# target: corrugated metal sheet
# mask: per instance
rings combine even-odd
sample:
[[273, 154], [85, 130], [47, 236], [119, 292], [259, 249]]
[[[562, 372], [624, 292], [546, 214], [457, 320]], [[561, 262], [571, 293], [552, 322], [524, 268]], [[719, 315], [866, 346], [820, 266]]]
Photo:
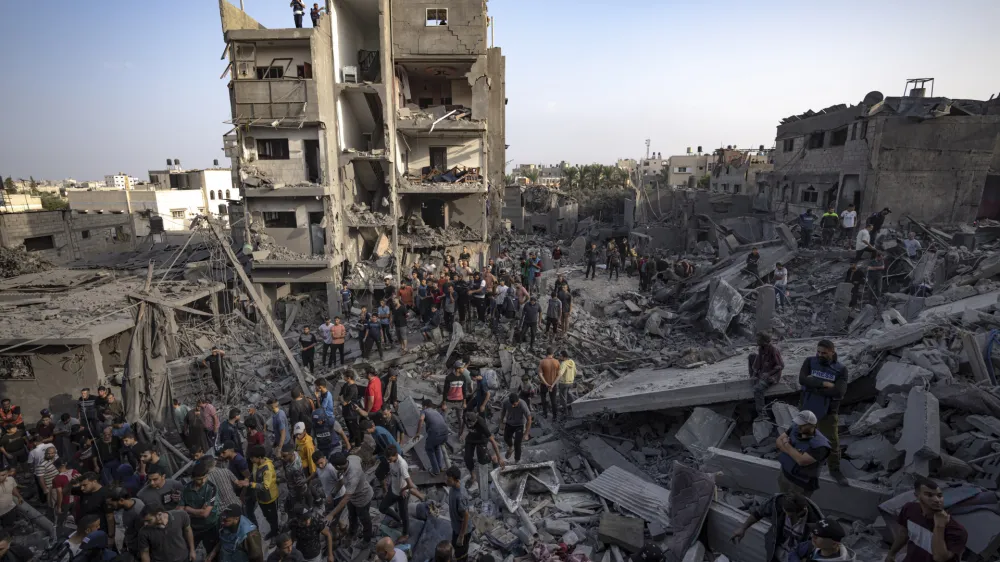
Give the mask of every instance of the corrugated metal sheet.
[[616, 466], [612, 466], [602, 472], [598, 477], [584, 485], [589, 490], [611, 502], [649, 522], [660, 522], [665, 526], [669, 526], [668, 512], [670, 501], [670, 494], [669, 490], [645, 481], [626, 471]]

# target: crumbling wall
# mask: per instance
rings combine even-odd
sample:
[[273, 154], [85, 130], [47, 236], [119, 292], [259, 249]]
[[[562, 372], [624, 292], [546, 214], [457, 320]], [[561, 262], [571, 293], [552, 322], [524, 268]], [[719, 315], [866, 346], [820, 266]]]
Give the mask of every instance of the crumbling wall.
[[[439, 1], [417, 0], [392, 0], [391, 9], [393, 48], [393, 55], [474, 55], [485, 54], [487, 47], [487, 21], [485, 0], [461, 0]], [[427, 27], [426, 23], [427, 9], [442, 9], [447, 9], [447, 25]]]
[[266, 28], [236, 6], [225, 0], [219, 0], [220, 16], [223, 33], [230, 30], [245, 29], [264, 29]]
[[506, 106], [505, 59], [500, 48], [490, 48], [488, 52], [489, 104], [487, 119], [487, 179], [489, 188], [488, 195], [488, 219], [487, 230], [491, 238], [499, 237], [502, 207], [505, 193], [506, 143]]
[[75, 213], [70, 210], [17, 213], [8, 213], [0, 214], [0, 242], [3, 246], [12, 248], [23, 244], [26, 238], [44, 237], [51, 236], [53, 245], [51, 249], [39, 250], [35, 253], [43, 259], [57, 263], [70, 261], [85, 254], [119, 249], [126, 252], [131, 249], [131, 230], [128, 223], [131, 217], [127, 214], [85, 214]]
[[451, 168], [458, 166], [473, 168], [481, 168], [483, 164], [482, 158], [484, 142], [482, 138], [446, 138], [429, 139], [421, 138], [416, 138], [408, 140], [410, 148], [408, 161], [409, 167], [408, 172], [419, 176], [422, 168], [430, 166], [430, 147], [447, 147], [447, 166]]
[[863, 209], [866, 214], [885, 207], [891, 208], [894, 218], [907, 214], [920, 221], [937, 224], [972, 221], [976, 219], [990, 165], [1000, 152], [1000, 116], [948, 116], [917, 122], [896, 118], [877, 118], [873, 120], [877, 136], [873, 149], [874, 173], [868, 176], [863, 197]]
[[78, 345], [74, 346], [46, 346], [36, 349], [32, 346], [24, 349], [13, 348], [14, 355], [0, 355], [0, 361], [8, 361], [31, 348], [32, 352], [26, 357], [30, 368], [30, 378], [0, 379], [0, 396], [8, 397], [21, 408], [26, 424], [32, 424], [39, 419], [39, 412], [43, 409], [49, 409], [54, 412], [76, 412], [76, 396], [69, 394], [82, 387], [97, 388], [105, 372], [102, 365], [98, 364], [100, 353], [96, 345]]
[[256, 150], [256, 141], [266, 139], [288, 139], [289, 159], [264, 160], [256, 159], [251, 163], [255, 168], [270, 178], [276, 188], [286, 185], [300, 185], [309, 183], [307, 175], [304, 147], [304, 140], [318, 140], [319, 136], [318, 129], [311, 127], [300, 129], [278, 129], [267, 127], [252, 127], [246, 135], [254, 142], [246, 141], [249, 148]]
[[449, 224], [453, 225], [459, 222], [478, 232], [483, 232], [484, 220], [483, 203], [479, 194], [456, 199], [448, 203], [449, 210], [448, 214], [449, 218]]

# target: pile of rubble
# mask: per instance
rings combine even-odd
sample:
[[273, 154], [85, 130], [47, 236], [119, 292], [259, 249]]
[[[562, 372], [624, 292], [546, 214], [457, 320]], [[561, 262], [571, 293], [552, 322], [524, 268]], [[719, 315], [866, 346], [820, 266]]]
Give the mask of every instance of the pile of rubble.
[[37, 254], [27, 251], [23, 245], [12, 247], [0, 247], [0, 278], [10, 278], [29, 273], [35, 273], [51, 269], [55, 266], [37, 255]]
[[375, 212], [370, 209], [367, 204], [363, 203], [354, 203], [347, 209], [345, 218], [348, 224], [353, 225], [367, 225], [374, 226], [391, 224], [391, 218], [384, 213]]

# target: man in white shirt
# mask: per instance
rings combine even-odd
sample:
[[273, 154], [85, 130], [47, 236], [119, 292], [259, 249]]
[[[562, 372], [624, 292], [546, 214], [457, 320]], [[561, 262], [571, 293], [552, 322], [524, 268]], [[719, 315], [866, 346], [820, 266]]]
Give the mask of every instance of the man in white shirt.
[[853, 204], [850, 204], [847, 209], [840, 214], [842, 229], [842, 238], [849, 241], [854, 238], [854, 230], [857, 223], [857, 213]]
[[376, 554], [380, 562], [407, 562], [408, 559], [404, 551], [395, 547], [395, 543], [391, 537], [383, 537], [376, 545]]
[[871, 244], [871, 238], [873, 226], [869, 224], [865, 228], [860, 230], [856, 238], [855, 248], [856, 252], [855, 261], [859, 261], [866, 252], [870, 252], [873, 257], [877, 253], [875, 249]]
[[787, 304], [788, 290], [787, 291], [788, 272], [781, 262], [777, 262], [773, 274], [773, 284], [775, 292], [776, 302], [776, 306], [779, 311], [783, 311], [785, 304]]
[[390, 446], [386, 451], [386, 459], [389, 463], [388, 488], [379, 506], [381, 512], [401, 524], [402, 534], [399, 540], [403, 543], [408, 537], [409, 514], [408, 509], [408, 495], [412, 494], [424, 502], [425, 497], [417, 488], [411, 479], [407, 463], [396, 446]]
[[912, 258], [916, 258], [919, 252], [922, 248], [920, 241], [915, 238], [915, 232], [909, 232], [907, 239], [903, 241], [903, 245], [907, 252], [908, 257]]

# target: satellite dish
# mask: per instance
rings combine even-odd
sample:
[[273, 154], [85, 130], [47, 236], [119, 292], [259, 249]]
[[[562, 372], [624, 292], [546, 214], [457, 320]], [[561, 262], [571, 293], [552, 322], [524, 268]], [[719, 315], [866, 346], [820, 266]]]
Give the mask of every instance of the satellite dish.
[[871, 91], [863, 98], [863, 103], [870, 106], [878, 103], [884, 100], [884, 96], [881, 92], [877, 91]]

